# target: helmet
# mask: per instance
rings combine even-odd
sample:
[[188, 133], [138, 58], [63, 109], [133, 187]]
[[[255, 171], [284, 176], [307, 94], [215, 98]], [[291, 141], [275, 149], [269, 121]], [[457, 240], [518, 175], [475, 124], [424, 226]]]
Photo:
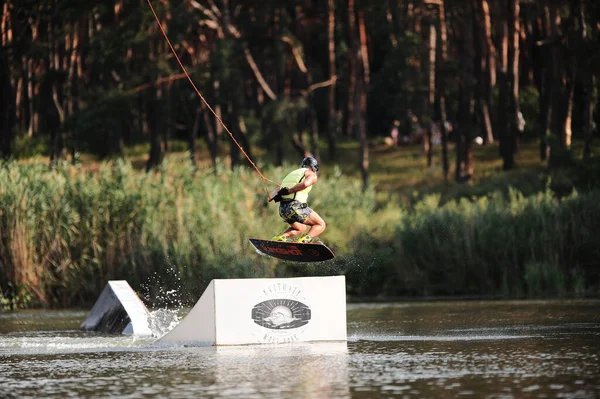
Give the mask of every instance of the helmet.
[[303, 167], [309, 167], [315, 170], [315, 172], [318, 172], [319, 170], [319, 165], [317, 161], [314, 157], [309, 156], [304, 158], [301, 165]]

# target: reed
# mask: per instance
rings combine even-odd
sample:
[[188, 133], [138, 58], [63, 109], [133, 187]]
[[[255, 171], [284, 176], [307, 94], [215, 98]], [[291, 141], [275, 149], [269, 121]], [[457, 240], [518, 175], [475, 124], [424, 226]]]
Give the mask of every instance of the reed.
[[[79, 306], [93, 302], [109, 279], [126, 279], [153, 303], [166, 286], [177, 288], [186, 304], [196, 300], [211, 279], [339, 274], [346, 273], [350, 295], [477, 295], [490, 294], [507, 296], [540, 295], [599, 294], [598, 264], [600, 243], [595, 227], [600, 225], [600, 194], [594, 191], [557, 200], [550, 189], [527, 198], [513, 189], [508, 196], [497, 194], [443, 203], [440, 195], [427, 196], [409, 208], [397, 198], [370, 189], [363, 193], [359, 180], [345, 175], [336, 167], [325, 172], [311, 195], [311, 206], [329, 222], [324, 238], [338, 255], [334, 261], [321, 265], [294, 265], [255, 255], [246, 238], [271, 236], [286, 227], [277, 215], [276, 206], [267, 202], [262, 182], [251, 168], [228, 169], [220, 164], [217, 173], [211, 169], [195, 171], [184, 156], [166, 161], [155, 173], [141, 173], [124, 161], [105, 163], [92, 173], [63, 163], [51, 170], [40, 164], [22, 165], [11, 163], [0, 169], [0, 302], [6, 306]], [[277, 182], [291, 167], [264, 167], [264, 174]]]
[[512, 189], [508, 197], [495, 194], [471, 201], [464, 199], [438, 206], [440, 195], [427, 197], [409, 213], [391, 238], [369, 237], [361, 246], [369, 249], [356, 252], [354, 263], [349, 263], [349, 274], [357, 275], [355, 292], [361, 295], [371, 295], [364, 287], [365, 283], [353, 269], [370, 264], [372, 254], [387, 249], [385, 253], [377, 262], [376, 282], [381, 288], [380, 294], [391, 296], [419, 295], [424, 296], [477, 295], [511, 297], [550, 295], [598, 295], [600, 291], [600, 274], [597, 267], [600, 260], [600, 235], [595, 231], [600, 222], [600, 192], [594, 191], [584, 194], [575, 193], [560, 200], [548, 189], [536, 195], [525, 197]]

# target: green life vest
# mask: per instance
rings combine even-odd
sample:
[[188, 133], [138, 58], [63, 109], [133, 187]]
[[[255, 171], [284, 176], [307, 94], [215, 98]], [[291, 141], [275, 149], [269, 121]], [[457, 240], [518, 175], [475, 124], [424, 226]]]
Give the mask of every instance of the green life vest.
[[[305, 168], [301, 168], [295, 170], [291, 172], [285, 177], [281, 183], [282, 187], [286, 187], [291, 188], [300, 182], [305, 178], [305, 172], [309, 169]], [[303, 203], [307, 202], [308, 195], [312, 188], [312, 185], [303, 190], [296, 192], [292, 194], [281, 196], [285, 200], [295, 200]]]

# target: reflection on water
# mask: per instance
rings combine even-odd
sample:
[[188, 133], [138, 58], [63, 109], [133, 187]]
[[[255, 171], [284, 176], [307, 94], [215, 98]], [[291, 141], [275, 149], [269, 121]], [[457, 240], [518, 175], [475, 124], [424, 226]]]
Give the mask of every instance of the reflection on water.
[[388, 304], [348, 304], [348, 343], [326, 343], [208, 347], [154, 346], [154, 339], [84, 333], [77, 329], [88, 312], [24, 312], [0, 314], [0, 397], [126, 396], [131, 397], [166, 396], [170, 397], [307, 398], [445, 397], [541, 397], [600, 398], [600, 300], [576, 301], [539, 301], [431, 302]]

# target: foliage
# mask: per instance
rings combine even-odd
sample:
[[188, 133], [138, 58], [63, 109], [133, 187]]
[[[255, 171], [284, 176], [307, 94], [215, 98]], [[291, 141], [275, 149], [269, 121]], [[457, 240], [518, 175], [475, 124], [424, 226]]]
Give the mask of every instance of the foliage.
[[[600, 256], [600, 240], [595, 228], [600, 222], [600, 192], [596, 191], [583, 195], [574, 194], [559, 201], [550, 189], [530, 197], [525, 197], [513, 189], [509, 198], [496, 194], [469, 201], [465, 199], [450, 202], [439, 208], [439, 196], [429, 196], [416, 206], [415, 210], [404, 217], [392, 238], [371, 237], [360, 244], [371, 244], [357, 247], [355, 259], [348, 265], [350, 273], [357, 277], [350, 281], [352, 294], [373, 294], [373, 288], [356, 269], [378, 267], [375, 277], [380, 284], [374, 291], [384, 296], [413, 295], [423, 296], [440, 295], [499, 295], [504, 297], [546, 294], [579, 294], [583, 292], [598, 295], [600, 287], [600, 276], [596, 266]], [[585, 280], [585, 289], [580, 288]]]
[[[142, 284], [153, 286], [147, 279], [164, 277], [173, 267], [184, 282], [182, 289], [194, 299], [212, 278], [273, 276], [277, 273], [276, 262], [262, 258], [244, 256], [251, 249], [246, 238], [271, 236], [284, 227], [274, 208], [269, 207], [260, 180], [253, 171], [239, 168], [232, 172], [223, 167], [217, 176], [210, 169], [196, 174], [186, 158], [164, 162], [156, 173], [145, 174], [134, 170], [130, 164], [122, 161], [104, 163], [97, 172], [91, 173], [63, 163], [51, 171], [41, 164], [27, 165], [9, 164], [0, 170], [0, 221], [2, 228], [0, 244], [0, 270], [1, 292], [7, 292], [9, 283], [20, 285], [42, 305], [61, 305], [92, 301], [108, 279], [125, 279], [135, 286]], [[356, 196], [359, 186], [338, 172], [329, 183], [323, 178], [318, 190], [313, 190], [313, 206], [327, 218], [340, 220], [356, 209], [365, 214], [373, 209], [374, 195]], [[345, 238], [342, 225], [331, 227], [332, 244], [342, 243]], [[325, 207], [326, 192], [337, 192], [336, 207]], [[266, 168], [266, 175], [283, 177], [284, 169]]]
[[[419, 38], [409, 33], [407, 36], [402, 38], [398, 46], [394, 48], [390, 48], [383, 59], [379, 70], [373, 74], [370, 91], [373, 95], [369, 97], [369, 114], [371, 121], [371, 130], [381, 135], [387, 135], [394, 120], [402, 121], [402, 130], [408, 133], [409, 126], [405, 120], [408, 111], [415, 112], [414, 106], [419, 103], [418, 99], [422, 89], [418, 85], [418, 72], [409, 62], [418, 55], [418, 49], [421, 43]], [[420, 115], [422, 110], [416, 110]]]
[[525, 275], [524, 277], [528, 293], [531, 295], [551, 295], [564, 294], [565, 278], [561, 267], [555, 264], [548, 264], [540, 262], [534, 262], [525, 264]]
[[[253, 255], [247, 237], [269, 237], [285, 227], [267, 200], [261, 182], [252, 169], [239, 168], [233, 171], [221, 166], [218, 176], [208, 169], [196, 173], [185, 157], [165, 161], [155, 173], [139, 173], [126, 161], [104, 162], [95, 173], [61, 163], [53, 171], [40, 164], [26, 165], [11, 163], [0, 169], [0, 286], [3, 304], [56, 306], [79, 305], [93, 301], [109, 279], [126, 279], [134, 286], [156, 291], [176, 274], [183, 298], [192, 303], [212, 278], [230, 278], [346, 274], [349, 294], [365, 296], [432, 295], [596, 295], [600, 293], [600, 276], [597, 269], [600, 243], [596, 229], [600, 222], [600, 192], [595, 190], [558, 199], [550, 189], [528, 197], [515, 190], [467, 199], [452, 200], [441, 205], [442, 195], [428, 195], [411, 207], [404, 207], [396, 197], [377, 198], [372, 188], [363, 194], [359, 180], [348, 177], [337, 168], [327, 171], [311, 195], [311, 205], [329, 223], [324, 239], [339, 256], [323, 265], [297, 265]], [[291, 166], [264, 169], [264, 174], [278, 181]]]

